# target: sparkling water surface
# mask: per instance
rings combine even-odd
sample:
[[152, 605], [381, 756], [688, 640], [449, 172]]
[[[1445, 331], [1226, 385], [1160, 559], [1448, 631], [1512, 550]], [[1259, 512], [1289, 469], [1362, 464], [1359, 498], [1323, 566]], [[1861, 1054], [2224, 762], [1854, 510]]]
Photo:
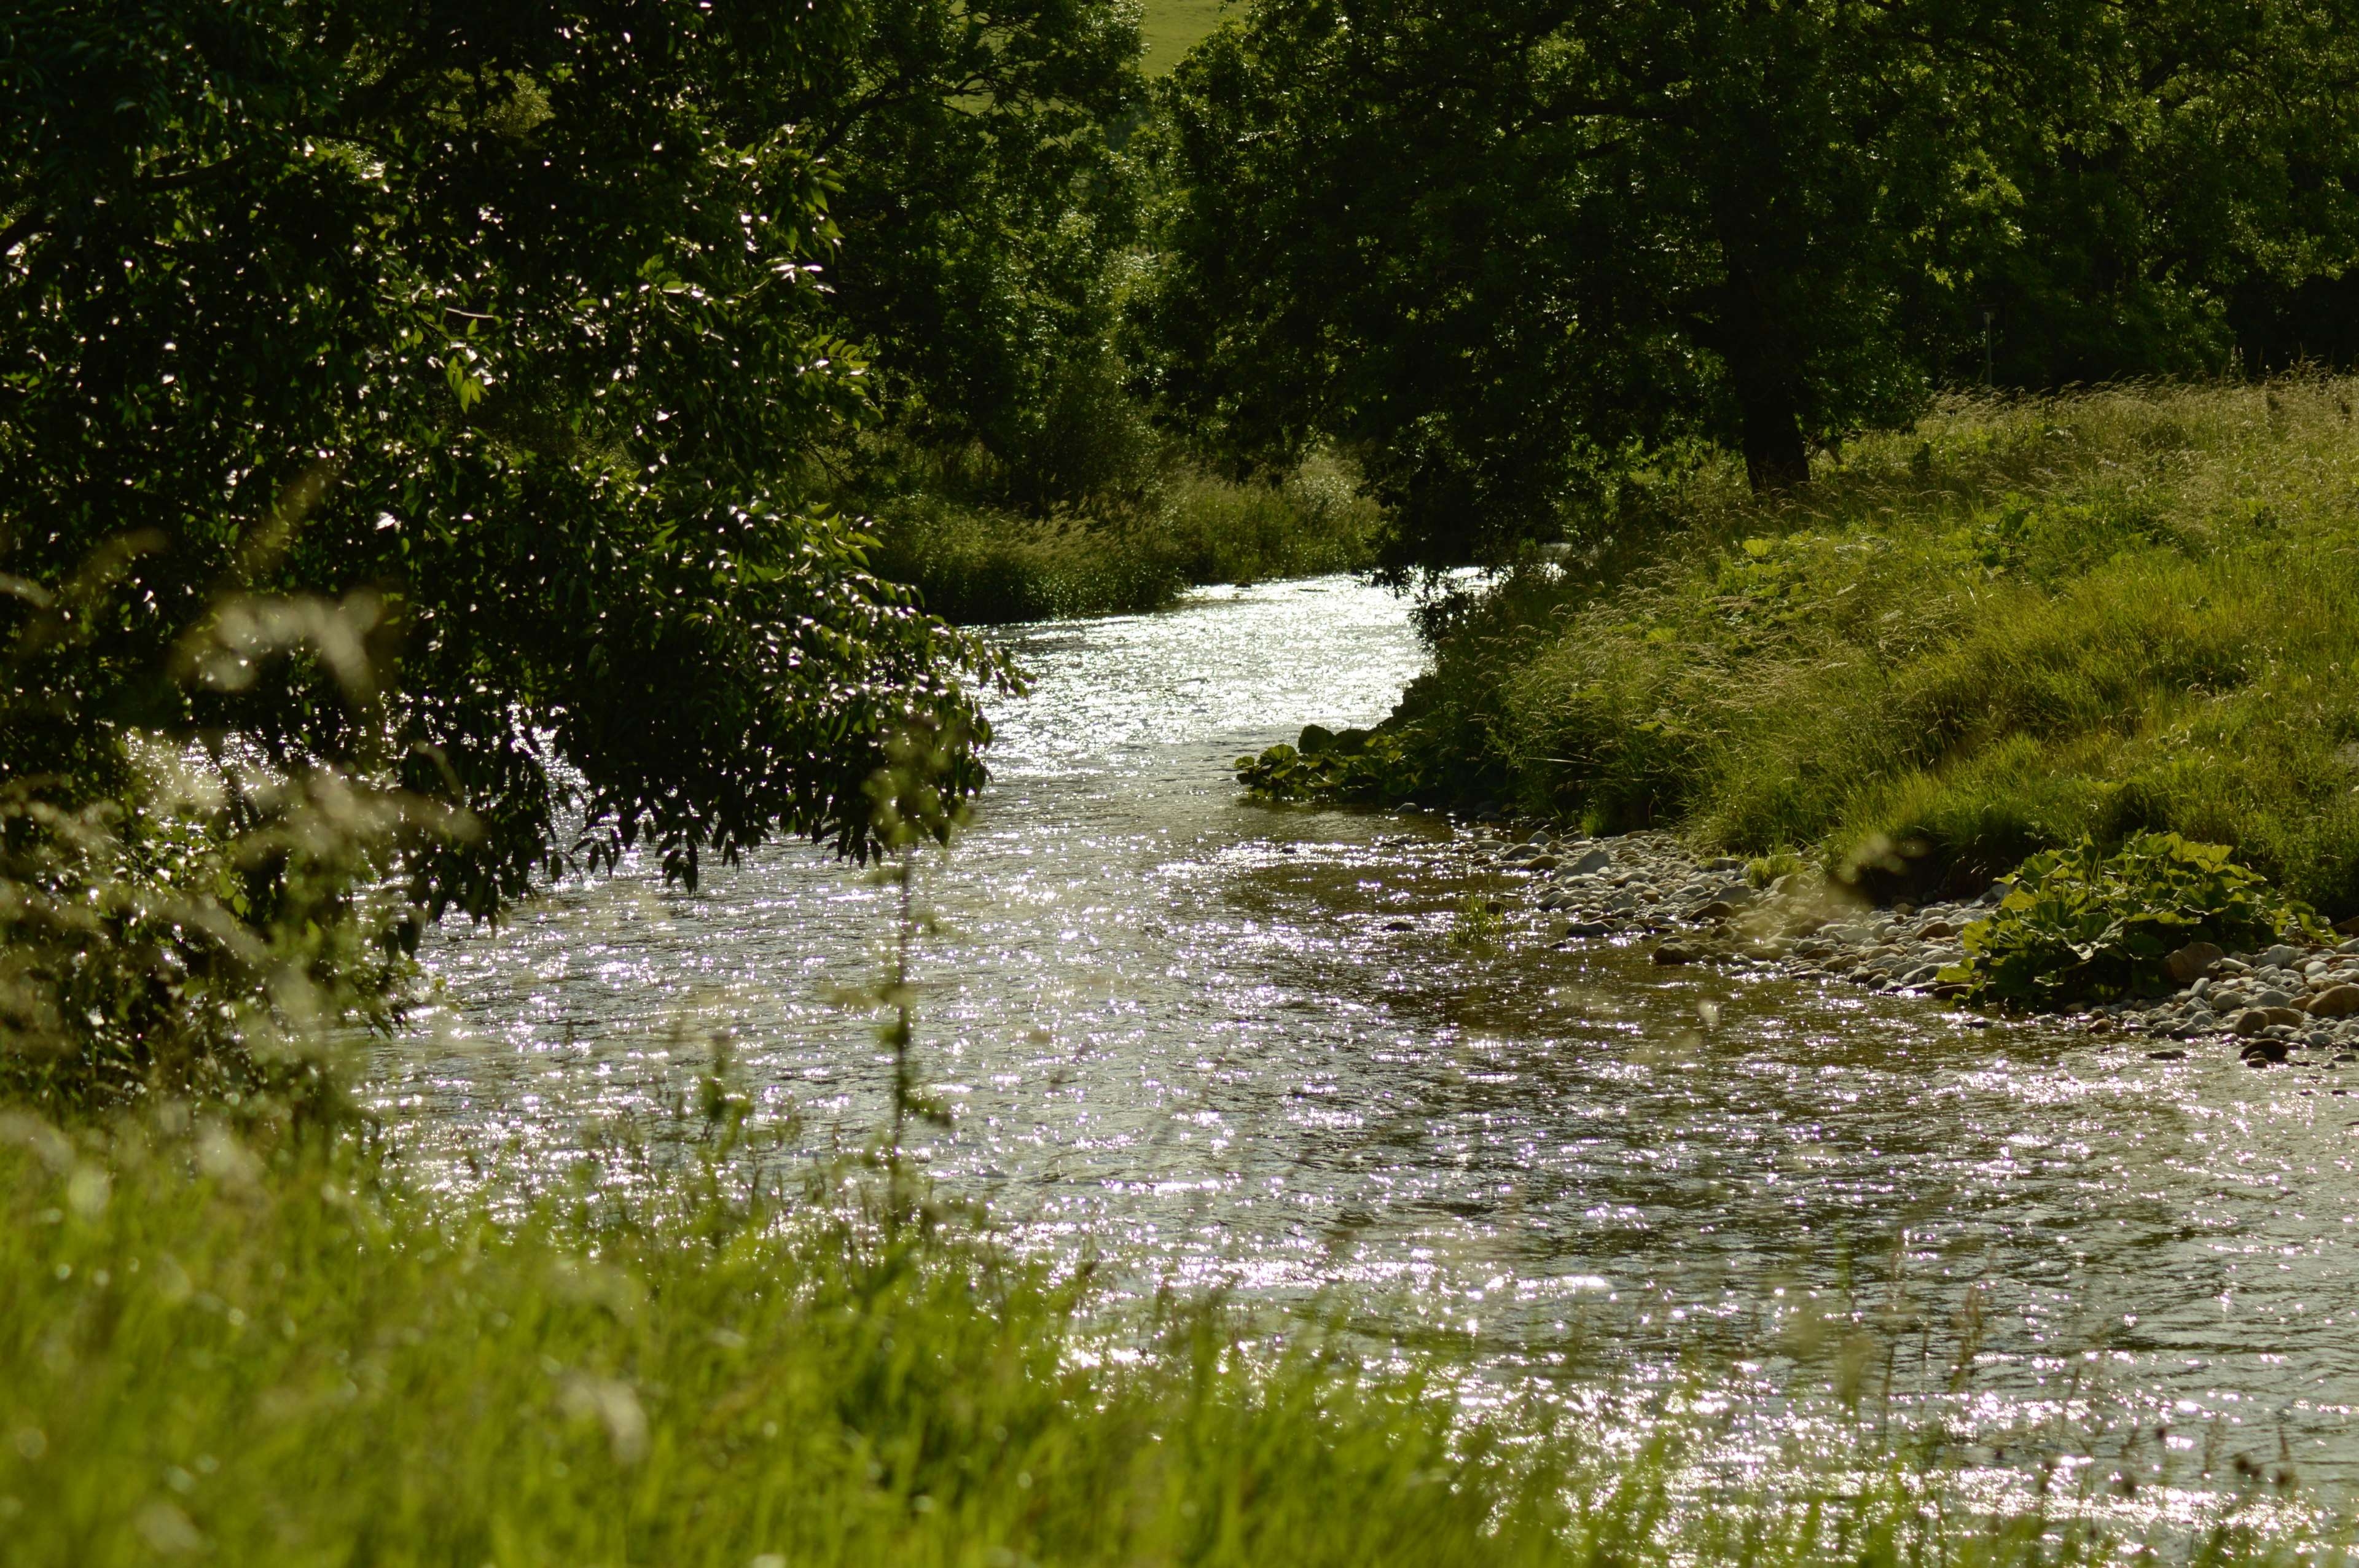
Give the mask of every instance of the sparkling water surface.
[[[979, 1200], [1023, 1247], [1107, 1260], [1119, 1295], [1177, 1283], [1473, 1347], [1491, 1390], [1683, 1387], [1709, 1365], [1734, 1454], [1761, 1462], [1798, 1434], [1842, 1431], [1778, 1391], [1795, 1353], [1815, 1345], [1811, 1376], [1945, 1423], [1994, 1476], [2047, 1458], [2127, 1519], [2201, 1516], [2245, 1485], [2232, 1461], [2294, 1470], [2315, 1497], [2345, 1498], [2359, 1476], [2359, 1266], [2354, 1266], [2359, 1071], [2246, 1070], [2217, 1046], [2173, 1062], [2055, 1026], [1986, 1023], [1932, 1000], [1647, 962], [1643, 945], [1551, 945], [1555, 933], [1438, 817], [1267, 806], [1242, 801], [1229, 762], [1309, 723], [1373, 723], [1424, 664], [1403, 600], [1341, 578], [1202, 592], [1162, 614], [1006, 630], [1036, 685], [995, 709], [995, 782], [957, 851], [927, 883], [942, 927], [920, 951], [922, 1069], [957, 1115], [922, 1152], [943, 1191]], [[890, 917], [886, 890], [813, 849], [770, 849], [684, 893], [643, 869], [560, 885], [496, 931], [445, 930], [429, 946], [440, 1000], [377, 1062], [379, 1105], [419, 1160], [451, 1171], [471, 1149], [558, 1165], [614, 1125], [661, 1122], [727, 1039], [740, 1085], [813, 1156], [868, 1141], [885, 1119], [890, 1065], [846, 991], [875, 985]], [[1506, 893], [1510, 914], [1495, 941], [1467, 940], [1462, 901]], [[2147, 1478], [2134, 1499], [2105, 1492], [2115, 1470]]]

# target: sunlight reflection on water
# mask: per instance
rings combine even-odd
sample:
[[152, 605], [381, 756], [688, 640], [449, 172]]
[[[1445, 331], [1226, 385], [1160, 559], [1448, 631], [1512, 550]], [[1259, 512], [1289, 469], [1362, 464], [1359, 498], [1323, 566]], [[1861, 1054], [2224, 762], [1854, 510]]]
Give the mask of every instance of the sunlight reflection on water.
[[[1478, 1345], [1499, 1397], [1603, 1367], [1654, 1398], [1699, 1354], [1754, 1368], [1728, 1381], [1726, 1456], [1846, 1443], [1846, 1429], [1777, 1397], [1798, 1347], [1833, 1366], [1864, 1324], [1879, 1347], [1862, 1375], [1902, 1415], [1939, 1412], [1998, 1487], [2042, 1454], [2097, 1454], [2073, 1484], [2100, 1490], [2115, 1467], [2179, 1480], [2109, 1504], [2125, 1520], [2194, 1517], [2234, 1481], [2199, 1474], [2239, 1453], [2342, 1489], [2359, 1478], [2359, 1272], [2353, 1264], [2359, 1072], [2246, 1071], [2216, 1048], [2171, 1064], [2051, 1028], [1988, 1027], [1933, 1002], [1705, 969], [1660, 969], [1611, 943], [1557, 951], [1541, 916], [1515, 914], [1492, 947], [1451, 939], [1457, 901], [1511, 880], [1471, 866], [1440, 819], [1245, 805], [1226, 774], [1229, 760], [1310, 723], [1372, 723], [1422, 665], [1401, 600], [1338, 578], [1203, 593], [1167, 614], [1009, 630], [1037, 687], [996, 713], [995, 781], [953, 860], [932, 881], [944, 928], [923, 955], [922, 1050], [958, 1120], [924, 1154], [947, 1189], [981, 1198], [1022, 1243], [1058, 1255], [1101, 1252], [1135, 1288], [1219, 1286], [1271, 1303], [1324, 1303], [1379, 1330]], [[660, 1121], [723, 1031], [765, 1115], [800, 1115], [809, 1152], [860, 1144], [882, 1121], [888, 1075], [866, 1022], [829, 1000], [872, 979], [885, 925], [881, 892], [809, 849], [779, 848], [681, 894], [638, 869], [557, 887], [497, 932], [444, 931], [430, 946], [442, 1000], [378, 1060], [380, 1104], [428, 1163], [486, 1144], [554, 1162], [618, 1119]], [[1978, 1336], [1966, 1394], [1940, 1393], [1967, 1336]]]

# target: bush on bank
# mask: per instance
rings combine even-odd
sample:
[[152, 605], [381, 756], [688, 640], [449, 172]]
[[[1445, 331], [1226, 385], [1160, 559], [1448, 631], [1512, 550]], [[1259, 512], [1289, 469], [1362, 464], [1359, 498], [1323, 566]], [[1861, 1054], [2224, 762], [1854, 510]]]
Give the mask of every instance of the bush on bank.
[[1942, 973], [1942, 981], [1966, 984], [1979, 999], [2014, 1004], [2050, 1004], [2088, 998], [2105, 1000], [2167, 994], [2184, 981], [2168, 969], [2171, 955], [2200, 942], [2225, 950], [2268, 947], [2286, 931], [2315, 926], [2305, 912], [2282, 897], [2256, 873], [2234, 862], [2226, 847], [2191, 843], [2172, 833], [2139, 833], [2110, 854], [2088, 838], [2069, 849], [2033, 855], [2018, 868], [1995, 912], [1962, 933], [1965, 962]]
[[2336, 917], [2359, 909], [2359, 435], [2352, 381], [2306, 376], [2256, 386], [2129, 386], [2044, 398], [1951, 399], [1911, 431], [1867, 438], [1821, 461], [1810, 490], [1785, 502], [1754, 502], [1730, 464], [1633, 493], [1598, 557], [1568, 569], [1534, 568], [1430, 613], [1437, 661], [1377, 733], [1397, 738], [1384, 797], [1499, 807], [1607, 830], [1676, 825], [1701, 849], [1763, 854], [1802, 849], [1878, 896], [1973, 890], [2038, 851], [2155, 829], [2226, 846], [2290, 895]]

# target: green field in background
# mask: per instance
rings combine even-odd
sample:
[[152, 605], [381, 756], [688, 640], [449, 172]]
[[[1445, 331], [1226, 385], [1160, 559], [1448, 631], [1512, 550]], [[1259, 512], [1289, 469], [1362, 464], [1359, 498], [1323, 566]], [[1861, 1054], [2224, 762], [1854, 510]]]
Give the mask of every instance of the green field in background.
[[1158, 75], [1168, 72], [1188, 49], [1207, 35], [1218, 22], [1224, 0], [1146, 0], [1144, 28], [1146, 41], [1145, 62], [1148, 73]]

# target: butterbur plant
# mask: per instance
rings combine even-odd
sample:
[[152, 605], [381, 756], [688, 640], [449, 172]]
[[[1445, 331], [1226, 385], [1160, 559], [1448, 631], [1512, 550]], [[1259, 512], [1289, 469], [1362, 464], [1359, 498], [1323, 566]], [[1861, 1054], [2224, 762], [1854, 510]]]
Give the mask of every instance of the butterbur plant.
[[1418, 791], [1419, 769], [1409, 752], [1409, 735], [1397, 729], [1330, 730], [1313, 724], [1303, 730], [1299, 745], [1277, 744], [1256, 755], [1241, 755], [1232, 764], [1238, 780], [1252, 793], [1270, 799], [1388, 804], [1410, 797]]
[[1942, 981], [1964, 986], [1975, 1000], [2027, 1006], [2158, 994], [2171, 989], [2165, 963], [2173, 951], [2201, 939], [2232, 949], [2267, 946], [2288, 926], [2310, 927], [2315, 918], [2306, 907], [2286, 897], [2259, 874], [2235, 861], [2229, 847], [2191, 841], [2174, 833], [2137, 833], [2110, 853], [2087, 837], [2071, 849], [2036, 855], [2023, 862], [1994, 915], [1967, 926], [1962, 937], [1966, 961], [1942, 972]]

